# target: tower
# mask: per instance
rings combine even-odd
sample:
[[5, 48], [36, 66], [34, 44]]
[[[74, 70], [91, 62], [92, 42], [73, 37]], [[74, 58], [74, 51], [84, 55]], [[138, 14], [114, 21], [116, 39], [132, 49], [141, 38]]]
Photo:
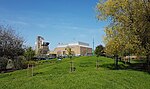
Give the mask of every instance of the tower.
[[40, 48], [43, 48], [41, 47], [44, 40], [44, 38], [40, 36], [37, 36], [36, 42], [36, 46], [35, 53], [38, 54]]
[[44, 42], [44, 38], [40, 36], [37, 36], [36, 44], [36, 48], [35, 53], [38, 54], [47, 54], [48, 50], [49, 52], [49, 46], [48, 48], [49, 43], [48, 42]]

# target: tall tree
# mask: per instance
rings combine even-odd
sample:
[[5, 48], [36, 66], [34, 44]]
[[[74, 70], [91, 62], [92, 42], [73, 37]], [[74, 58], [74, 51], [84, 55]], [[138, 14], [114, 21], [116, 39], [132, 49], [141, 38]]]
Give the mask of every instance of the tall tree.
[[112, 54], [118, 54], [127, 51], [128, 49], [130, 53], [133, 52], [133, 53], [135, 52], [138, 54], [142, 54], [139, 52], [143, 51], [142, 53], [147, 56], [147, 59], [150, 55], [150, 15], [150, 0], [100, 0], [98, 4], [97, 5], [98, 15], [98, 19], [103, 20], [110, 20], [111, 22], [111, 24], [106, 28], [108, 28], [107, 30], [105, 40], [106, 38], [106, 50], [110, 52], [111, 50], [115, 52]]

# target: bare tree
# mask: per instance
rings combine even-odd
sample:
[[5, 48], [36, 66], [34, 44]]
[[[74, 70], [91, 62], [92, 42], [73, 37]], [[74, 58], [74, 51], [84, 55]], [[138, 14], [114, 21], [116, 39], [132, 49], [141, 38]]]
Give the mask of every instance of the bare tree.
[[2, 26], [1, 24], [0, 29], [0, 57], [5, 57], [9, 58], [14, 59], [14, 57], [18, 56], [23, 54], [24, 50], [23, 49], [23, 43], [24, 41], [22, 37], [19, 37], [19, 35], [15, 33], [15, 31], [9, 26]]
[[21, 60], [18, 60], [18, 57], [22, 55], [23, 55], [24, 51], [23, 47], [23, 43], [24, 41], [22, 37], [21, 37], [17, 34], [15, 32], [10, 26], [6, 26], [0, 25], [0, 70], [5, 69], [7, 64], [8, 59], [10, 59], [17, 63], [17, 66], [19, 62], [17, 62]]

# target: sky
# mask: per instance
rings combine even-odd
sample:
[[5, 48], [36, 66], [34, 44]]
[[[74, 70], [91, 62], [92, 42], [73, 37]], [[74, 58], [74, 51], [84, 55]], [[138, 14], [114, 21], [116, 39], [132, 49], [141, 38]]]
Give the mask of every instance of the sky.
[[44, 37], [45, 41], [47, 41], [50, 43], [49, 48], [50, 46], [50, 50], [52, 50], [56, 47], [57, 47], [58, 43], [71, 43], [79, 41], [89, 43], [91, 48], [92, 46], [93, 48], [93, 38], [94, 40], [94, 47], [95, 47], [100, 44], [104, 45], [103, 40], [104, 32], [104, 28], [107, 26], [108, 22], [104, 21], [99, 21], [96, 17], [96, 9], [95, 7], [99, 0], [0, 0], [0, 24], [3, 25], [10, 25], [19, 35], [23, 37], [25, 41], [25, 45], [33, 47], [35, 46], [36, 38], [39, 35], [43, 37]]

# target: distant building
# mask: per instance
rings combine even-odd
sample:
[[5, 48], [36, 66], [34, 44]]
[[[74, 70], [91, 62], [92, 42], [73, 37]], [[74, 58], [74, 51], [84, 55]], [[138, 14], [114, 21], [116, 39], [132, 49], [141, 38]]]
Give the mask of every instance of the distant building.
[[54, 49], [54, 53], [58, 56], [66, 56], [68, 54], [66, 48], [69, 47], [71, 48], [71, 51], [72, 55], [77, 56], [91, 56], [92, 54], [92, 48], [90, 48], [88, 43], [81, 42], [78, 42], [74, 43], [64, 44], [60, 44]]
[[49, 43], [48, 42], [44, 42], [44, 38], [40, 36], [37, 36], [36, 46], [35, 51], [36, 54], [38, 55], [43, 54], [47, 54], [49, 50], [49, 46], [48, 48]]

